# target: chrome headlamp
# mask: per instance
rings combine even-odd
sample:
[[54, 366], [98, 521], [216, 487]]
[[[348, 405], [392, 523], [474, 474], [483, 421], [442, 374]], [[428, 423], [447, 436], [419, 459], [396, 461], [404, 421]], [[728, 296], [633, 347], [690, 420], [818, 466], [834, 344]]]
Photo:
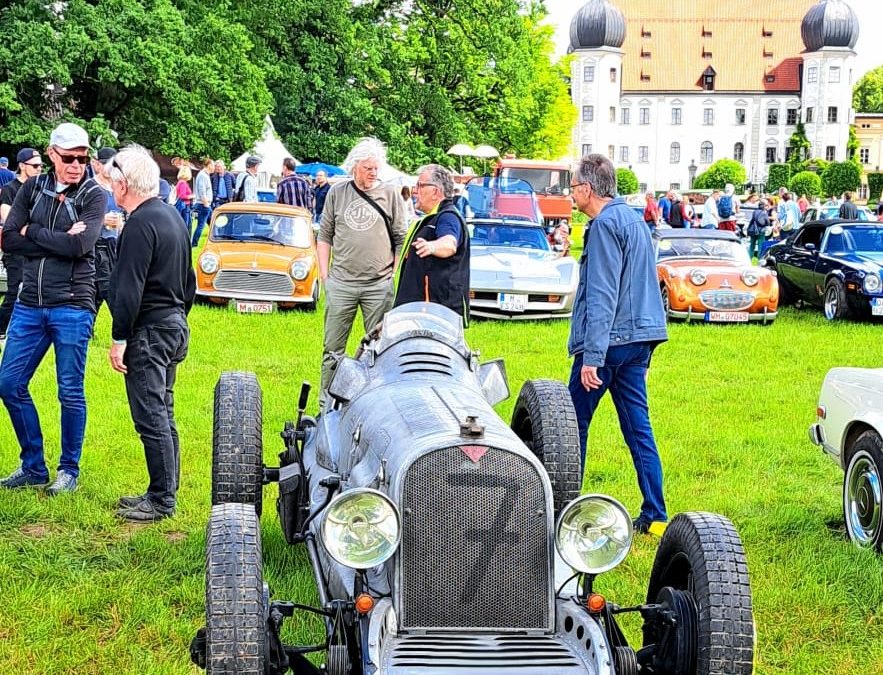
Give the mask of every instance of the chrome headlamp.
[[338, 494], [326, 508], [320, 530], [323, 545], [332, 558], [340, 564], [355, 569], [368, 569], [383, 563], [395, 553], [400, 542], [401, 528], [400, 516], [394, 504], [384, 493], [368, 488], [358, 488]]
[[881, 278], [876, 274], [870, 273], [865, 276], [863, 283], [863, 288], [866, 293], [878, 293], [881, 289]]
[[199, 257], [199, 266], [203, 273], [208, 274], [214, 274], [219, 269], [219, 257], [211, 253], [206, 253]]
[[759, 281], [759, 277], [758, 273], [754, 270], [745, 270], [741, 276], [742, 281], [748, 286], [753, 286], [757, 285]]
[[613, 568], [623, 561], [630, 550], [633, 534], [632, 521], [626, 509], [616, 500], [605, 495], [589, 494], [573, 500], [562, 511], [557, 522], [555, 543], [558, 551], [563, 560], [575, 570], [588, 574], [599, 574]]
[[291, 265], [290, 272], [291, 277], [298, 281], [302, 281], [307, 278], [310, 270], [310, 265], [307, 261], [301, 260], [297, 260]]
[[694, 285], [700, 286], [706, 283], [707, 278], [705, 273], [699, 269], [694, 269], [689, 272], [689, 277], [691, 281]]

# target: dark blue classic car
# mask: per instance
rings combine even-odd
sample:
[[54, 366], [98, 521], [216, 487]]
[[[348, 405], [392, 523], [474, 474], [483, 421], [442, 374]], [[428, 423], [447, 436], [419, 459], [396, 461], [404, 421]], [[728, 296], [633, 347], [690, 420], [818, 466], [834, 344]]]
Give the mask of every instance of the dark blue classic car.
[[761, 263], [777, 272], [780, 291], [780, 304], [803, 303], [821, 307], [829, 320], [869, 316], [883, 316], [883, 223], [828, 220], [808, 223], [786, 240], [771, 247]]

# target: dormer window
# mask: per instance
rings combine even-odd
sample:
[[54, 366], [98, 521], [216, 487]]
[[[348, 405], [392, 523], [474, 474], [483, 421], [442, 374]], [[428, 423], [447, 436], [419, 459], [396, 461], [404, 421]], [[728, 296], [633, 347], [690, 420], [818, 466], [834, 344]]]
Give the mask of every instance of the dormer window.
[[702, 30], [701, 35], [704, 38], [708, 37], [712, 37], [712, 31], [708, 29], [703, 26]]
[[641, 37], [644, 38], [648, 38], [652, 37], [652, 35], [651, 31], [647, 29], [642, 26], [641, 33]]
[[773, 36], [773, 34], [772, 30], [766, 29], [764, 26], [762, 29], [762, 37], [768, 38]]
[[702, 77], [702, 88], [707, 91], [713, 91], [715, 88], [715, 83], [716, 71], [710, 66], [704, 70]]

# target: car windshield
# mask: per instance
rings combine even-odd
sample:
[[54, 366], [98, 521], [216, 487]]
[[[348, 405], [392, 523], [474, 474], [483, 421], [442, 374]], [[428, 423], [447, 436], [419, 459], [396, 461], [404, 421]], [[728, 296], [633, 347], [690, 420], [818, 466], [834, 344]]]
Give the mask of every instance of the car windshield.
[[853, 227], [845, 228], [836, 225], [830, 228], [826, 244], [826, 251], [833, 254], [854, 252], [865, 253], [883, 253], [883, 227]]
[[[820, 211], [819, 218], [821, 220], [830, 220], [839, 218], [839, 207], [825, 207]], [[856, 220], [863, 221], [869, 221], [868, 211], [862, 208], [857, 208], [857, 216]]]
[[384, 316], [376, 353], [381, 353], [393, 344], [409, 337], [431, 337], [447, 344], [462, 352], [468, 352], [465, 343], [462, 318], [446, 307], [433, 303], [420, 303], [416, 302], [402, 305], [391, 310]]
[[658, 260], [682, 257], [720, 259], [733, 261], [741, 264], [750, 265], [750, 259], [746, 248], [738, 242], [720, 239], [693, 237], [661, 239], [658, 244]]
[[569, 170], [538, 168], [523, 168], [505, 167], [500, 170], [500, 178], [523, 180], [530, 184], [535, 193], [546, 195], [564, 195], [563, 189], [570, 187], [570, 174]]
[[543, 219], [535, 191], [527, 181], [510, 178], [501, 178], [484, 177], [471, 180], [466, 187], [465, 196], [469, 213], [476, 218], [488, 218], [529, 221], [535, 223], [542, 223]]
[[264, 213], [246, 212], [248, 213], [224, 213], [217, 216], [212, 227], [211, 241], [268, 241], [300, 248], [309, 248], [312, 242], [312, 230], [307, 219], [303, 217]]
[[502, 224], [470, 223], [468, 227], [472, 246], [483, 246], [506, 247], [551, 251], [550, 245], [544, 232], [540, 227]]

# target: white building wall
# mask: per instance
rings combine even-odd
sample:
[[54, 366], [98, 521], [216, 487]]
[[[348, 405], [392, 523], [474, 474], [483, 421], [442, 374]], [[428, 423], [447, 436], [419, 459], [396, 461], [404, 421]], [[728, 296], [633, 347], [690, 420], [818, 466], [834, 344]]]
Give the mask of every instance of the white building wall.
[[[830, 146], [834, 147], [834, 161], [845, 161], [849, 127], [854, 118], [854, 112], [851, 105], [854, 80], [854, 65], [855, 53], [849, 49], [837, 48], [825, 48], [813, 52], [803, 54], [802, 94], [802, 117], [806, 121], [808, 108], [813, 108], [813, 122], [805, 124], [807, 137], [812, 145], [812, 156], [826, 159], [826, 149]], [[828, 107], [838, 107], [837, 123], [828, 123]], [[838, 69], [838, 82], [832, 81], [832, 68]]]
[[[622, 77], [622, 51], [614, 48], [600, 48], [581, 52], [579, 58], [574, 58], [572, 64], [572, 99], [577, 109], [577, 120], [573, 135], [574, 159], [579, 159], [584, 145], [591, 145], [592, 152], [608, 155], [608, 145], [616, 145]], [[583, 106], [594, 106], [594, 121], [586, 123], [583, 122]], [[585, 66], [594, 66], [594, 82], [585, 82], [584, 73]], [[616, 121], [611, 122], [609, 116], [611, 107], [616, 109]], [[610, 73], [611, 69], [616, 69], [616, 82], [611, 81]]]

